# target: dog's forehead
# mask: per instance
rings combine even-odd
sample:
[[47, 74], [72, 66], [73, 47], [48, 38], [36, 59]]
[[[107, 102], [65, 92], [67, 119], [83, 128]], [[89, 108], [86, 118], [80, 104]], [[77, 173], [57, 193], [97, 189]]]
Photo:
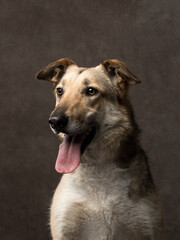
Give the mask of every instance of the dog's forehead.
[[85, 79], [89, 80], [90, 81], [98, 81], [99, 83], [99, 79], [102, 79], [103, 78], [105, 74], [104, 73], [99, 66], [91, 68], [87, 68], [83, 70], [82, 70], [78, 77], [79, 80], [81, 81]]
[[64, 76], [64, 78], [68, 80], [69, 79], [73, 79], [71, 80], [78, 82], [76, 83], [81, 83], [83, 82], [87, 84], [94, 83], [100, 83], [98, 84], [104, 83], [104, 81], [108, 82], [109, 81], [107, 76], [104, 72], [101, 66], [94, 67], [88, 68], [74, 66], [70, 66], [67, 70]]
[[67, 70], [64, 75], [63, 78], [68, 80], [69, 79], [76, 79], [78, 77], [79, 73], [79, 67], [75, 65], [72, 65], [68, 67]]
[[72, 66], [69, 66], [58, 85], [61, 86], [78, 86], [83, 87], [84, 85], [91, 86], [89, 85], [96, 87], [97, 85], [101, 88], [104, 89], [109, 86], [110, 82], [110, 80], [106, 74], [105, 73], [101, 65], [99, 65], [96, 67], [87, 68], [83, 67], [79, 67], [75, 65], [70, 65]]

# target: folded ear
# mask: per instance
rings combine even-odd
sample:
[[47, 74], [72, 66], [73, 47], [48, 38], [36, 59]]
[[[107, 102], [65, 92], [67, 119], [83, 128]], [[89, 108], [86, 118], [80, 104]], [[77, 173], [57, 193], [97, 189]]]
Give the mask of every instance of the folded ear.
[[119, 78], [121, 85], [122, 83], [130, 85], [135, 85], [139, 83], [141, 83], [141, 81], [129, 71], [126, 65], [122, 62], [116, 59], [107, 59], [109, 60], [104, 60], [101, 64], [103, 65], [105, 69], [111, 77], [113, 77], [117, 76]]
[[68, 67], [73, 64], [75, 65], [75, 64], [71, 59], [67, 58], [63, 58], [61, 59], [60, 59], [47, 65], [47, 66], [42, 69], [36, 74], [36, 78], [40, 80], [46, 80], [55, 83], [59, 82], [58, 81], [63, 75]]

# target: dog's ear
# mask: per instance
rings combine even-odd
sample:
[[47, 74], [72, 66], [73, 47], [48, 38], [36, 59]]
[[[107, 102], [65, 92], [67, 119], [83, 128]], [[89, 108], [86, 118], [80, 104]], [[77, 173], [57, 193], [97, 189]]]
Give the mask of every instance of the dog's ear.
[[36, 78], [40, 80], [45, 80], [49, 81], [53, 83], [57, 83], [59, 80], [63, 75], [68, 67], [73, 64], [75, 65], [75, 64], [71, 59], [67, 58], [64, 58], [60, 59], [47, 65], [47, 66], [42, 69], [36, 74]]
[[118, 96], [123, 97], [125, 96], [127, 92], [130, 85], [135, 85], [141, 82], [136, 76], [129, 71], [126, 65], [122, 62], [116, 59], [107, 59], [109, 60], [105, 60], [101, 63], [106, 72], [109, 76], [116, 91]]
[[139, 83], [141, 83], [141, 81], [129, 71], [126, 65], [122, 62], [116, 59], [107, 59], [109, 60], [105, 60], [101, 63], [104, 67], [110, 76], [113, 77], [117, 76], [120, 80], [120, 83], [125, 83], [129, 85], [135, 85]]

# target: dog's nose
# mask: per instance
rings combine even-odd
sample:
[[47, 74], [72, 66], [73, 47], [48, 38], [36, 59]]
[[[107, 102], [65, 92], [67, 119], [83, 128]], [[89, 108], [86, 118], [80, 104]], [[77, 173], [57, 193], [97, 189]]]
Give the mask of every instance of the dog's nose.
[[64, 114], [52, 114], [49, 119], [49, 121], [48, 121], [52, 129], [53, 128], [56, 132], [56, 133], [60, 133], [58, 132], [63, 131], [66, 126], [68, 122], [68, 117]]

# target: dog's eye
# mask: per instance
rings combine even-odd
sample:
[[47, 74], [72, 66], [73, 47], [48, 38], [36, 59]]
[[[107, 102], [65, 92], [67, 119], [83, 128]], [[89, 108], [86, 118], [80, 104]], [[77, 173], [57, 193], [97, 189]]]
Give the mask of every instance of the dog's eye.
[[62, 96], [63, 92], [63, 89], [61, 88], [57, 88], [56, 91], [58, 96]]
[[91, 96], [95, 95], [98, 91], [95, 89], [91, 87], [89, 87], [86, 92], [87, 95]]

